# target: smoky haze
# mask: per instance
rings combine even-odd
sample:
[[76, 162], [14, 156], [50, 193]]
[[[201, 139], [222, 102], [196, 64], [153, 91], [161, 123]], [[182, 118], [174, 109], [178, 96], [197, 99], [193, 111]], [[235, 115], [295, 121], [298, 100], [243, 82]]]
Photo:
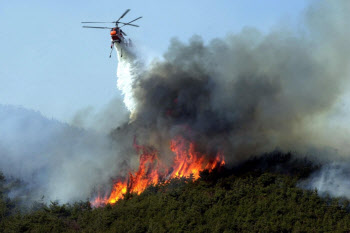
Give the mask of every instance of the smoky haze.
[[48, 202], [52, 200], [58, 200], [61, 202], [84, 200], [90, 196], [94, 188], [98, 187], [98, 185], [106, 185], [110, 183], [110, 178], [116, 174], [118, 170], [116, 166], [120, 163], [118, 155], [119, 151], [114, 142], [106, 135], [94, 131], [90, 131], [75, 127], [45, 118], [40, 113], [18, 107], [0, 105], [0, 169], [9, 179], [13, 178], [20, 179], [22, 183], [18, 189], [13, 189], [9, 197], [19, 197], [24, 199], [26, 204], [31, 205], [32, 201], [38, 201], [44, 196], [43, 201]]
[[[346, 162], [350, 151], [346, 146], [342, 146], [337, 141], [344, 141], [344, 132], [329, 130], [329, 116], [337, 102], [344, 93], [349, 69], [350, 48], [348, 44], [350, 20], [350, 1], [320, 1], [311, 5], [300, 20], [300, 27], [296, 29], [282, 24], [267, 34], [253, 28], [244, 28], [241, 33], [213, 40], [206, 45], [200, 36], [193, 36], [187, 44], [173, 38], [162, 60], [154, 62], [147, 67], [131, 67], [130, 81], [123, 75], [123, 79], [127, 85], [124, 102], [130, 104], [132, 113], [129, 120], [116, 114], [117, 118], [105, 117], [103, 113], [125, 111], [125, 105], [111, 104], [100, 114], [92, 120], [82, 110], [74, 119], [73, 124], [83, 127], [88, 123], [88, 128], [108, 130], [114, 128], [110, 134], [83, 132], [78, 133], [67, 126], [65, 130], [51, 131], [34, 128], [29, 136], [23, 139], [35, 138], [37, 142], [34, 146], [17, 153], [7, 148], [22, 148], [22, 144], [18, 143], [23, 127], [15, 118], [9, 123], [0, 125], [8, 128], [6, 133], [15, 139], [3, 146], [0, 167], [5, 173], [24, 179], [28, 186], [34, 188], [37, 197], [43, 194], [50, 200], [58, 199], [64, 202], [89, 198], [94, 189], [100, 186], [110, 187], [111, 178], [123, 174], [127, 175], [126, 170], [136, 168], [138, 164], [138, 157], [132, 146], [135, 139], [139, 144], [151, 146], [157, 149], [161, 159], [170, 162], [174, 157], [169, 148], [169, 140], [179, 135], [195, 142], [199, 150], [211, 156], [222, 150], [228, 165], [234, 165], [247, 159], [254, 155], [259, 155], [276, 149], [304, 154], [311, 154], [313, 159], [332, 161], [342, 157]], [[313, 188], [317, 179], [313, 177], [304, 187]], [[44, 145], [45, 150], [33, 153]], [[47, 138], [38, 137], [47, 132]], [[123, 68], [119, 62], [118, 69]], [[133, 61], [127, 61], [132, 65]]]

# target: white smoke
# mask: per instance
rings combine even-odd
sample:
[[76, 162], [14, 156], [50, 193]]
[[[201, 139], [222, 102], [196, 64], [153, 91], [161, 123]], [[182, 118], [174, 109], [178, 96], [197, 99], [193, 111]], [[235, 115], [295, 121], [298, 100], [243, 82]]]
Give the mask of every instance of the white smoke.
[[85, 200], [91, 196], [93, 189], [99, 185], [109, 183], [111, 177], [118, 173], [118, 169], [120, 149], [112, 139], [104, 134], [77, 128], [54, 120], [50, 120], [42, 116], [40, 113], [18, 107], [0, 105], [0, 171], [4, 173], [6, 177], [11, 177], [19, 179], [23, 182], [19, 190], [13, 190], [12, 196], [23, 196], [29, 205], [31, 200], [39, 200], [43, 195], [45, 201], [58, 200], [62, 202]]
[[300, 187], [308, 189], [317, 190], [319, 194], [324, 195], [329, 195], [339, 197], [345, 197], [350, 199], [350, 182], [349, 178], [350, 172], [350, 162], [332, 162], [332, 163], [324, 165], [321, 169], [317, 171], [313, 174], [306, 180], [300, 183]]

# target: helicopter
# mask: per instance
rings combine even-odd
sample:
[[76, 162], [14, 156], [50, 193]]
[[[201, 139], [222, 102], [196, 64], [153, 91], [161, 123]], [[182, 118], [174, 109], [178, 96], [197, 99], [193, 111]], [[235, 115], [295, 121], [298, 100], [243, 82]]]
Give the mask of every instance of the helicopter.
[[[112, 41], [111, 46], [111, 52], [109, 57], [111, 57], [111, 54], [113, 50], [113, 47], [115, 43], [122, 44], [126, 46], [132, 46], [132, 42], [129, 38], [128, 40], [124, 37], [128, 35], [120, 28], [127, 26], [139, 27], [138, 25], [132, 24], [133, 22], [142, 18], [142, 16], [135, 19], [129, 22], [125, 23], [120, 21], [130, 10], [131, 9], [127, 9], [119, 18], [118, 20], [111, 22], [80, 22], [84, 24], [87, 23], [115, 23], [115, 27], [105, 27], [85, 26], [81, 26], [84, 28], [103, 29], [110, 29], [111, 41]], [[120, 27], [119, 24], [123, 24]]]

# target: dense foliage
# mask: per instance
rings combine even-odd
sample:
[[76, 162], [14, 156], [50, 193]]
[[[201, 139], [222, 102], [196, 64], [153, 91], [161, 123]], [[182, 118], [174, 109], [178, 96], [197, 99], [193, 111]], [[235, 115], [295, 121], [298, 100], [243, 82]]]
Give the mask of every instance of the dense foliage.
[[[195, 181], [190, 178], [174, 179], [167, 183], [150, 187], [140, 195], [128, 193], [125, 198], [113, 206], [109, 205], [99, 208], [91, 208], [89, 201], [61, 205], [56, 202], [47, 205], [36, 203], [30, 212], [25, 213], [16, 211], [15, 202], [10, 200], [3, 194], [7, 192], [4, 176], [0, 176], [0, 232], [7, 232], [344, 232], [350, 230], [350, 224], [349, 201], [343, 199], [321, 198], [316, 191], [303, 190], [297, 187], [297, 182], [314, 168], [307, 163], [295, 161], [291, 162], [288, 156], [277, 159], [263, 160], [252, 160], [237, 168], [230, 170], [222, 170], [209, 173], [205, 171], [201, 173], [201, 178]], [[273, 163], [283, 164], [277, 170], [275, 165], [270, 169]]]

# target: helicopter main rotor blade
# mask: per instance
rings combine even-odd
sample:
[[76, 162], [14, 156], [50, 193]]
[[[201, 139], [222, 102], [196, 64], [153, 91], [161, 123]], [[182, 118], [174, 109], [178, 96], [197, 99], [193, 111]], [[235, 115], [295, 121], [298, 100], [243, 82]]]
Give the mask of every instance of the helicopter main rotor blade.
[[125, 24], [133, 23], [131, 22], [133, 22], [142, 18], [142, 17], [143, 16], [139, 17]]
[[129, 26], [140, 27], [137, 25], [125, 23], [121, 23], [125, 25], [121, 26], [121, 27], [129, 25]]
[[116, 23], [114, 22], [80, 22], [83, 23]]
[[121, 17], [116, 21], [116, 23], [120, 22], [118, 21], [123, 18], [130, 10], [131, 9], [127, 9], [122, 15], [123, 16], [119, 16]]
[[114, 28], [108, 27], [100, 27], [86, 26], [81, 26], [84, 28], [91, 28], [104, 29], [112, 29]]

